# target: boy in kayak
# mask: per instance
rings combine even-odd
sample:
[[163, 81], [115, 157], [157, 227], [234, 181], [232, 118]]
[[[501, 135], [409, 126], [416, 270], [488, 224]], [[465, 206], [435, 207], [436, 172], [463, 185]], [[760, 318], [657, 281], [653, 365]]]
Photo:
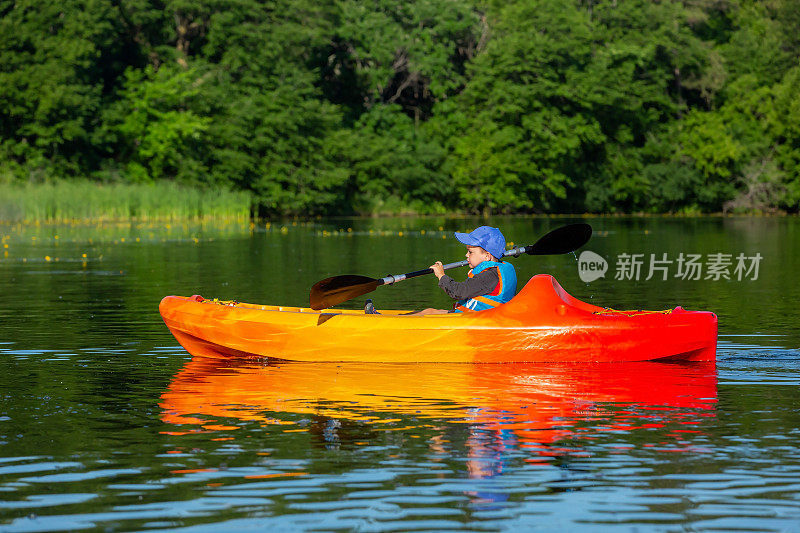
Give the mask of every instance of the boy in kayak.
[[[467, 246], [466, 257], [470, 267], [467, 280], [458, 283], [444, 272], [442, 263], [438, 261], [430, 266], [439, 281], [438, 285], [452, 298], [457, 300], [453, 310], [445, 310], [430, 308], [412, 314], [415, 315], [440, 314], [469, 311], [480, 311], [492, 308], [507, 302], [516, 294], [516, 275], [514, 267], [509, 263], [501, 261], [506, 245], [505, 238], [498, 228], [482, 226], [469, 233], [455, 232], [454, 237]], [[364, 311], [368, 314], [377, 313], [369, 300]]]

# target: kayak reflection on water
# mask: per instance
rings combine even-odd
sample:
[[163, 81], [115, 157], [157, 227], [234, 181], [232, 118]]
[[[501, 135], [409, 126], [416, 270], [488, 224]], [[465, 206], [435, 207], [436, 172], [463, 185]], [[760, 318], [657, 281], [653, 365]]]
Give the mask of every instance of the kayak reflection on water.
[[[581, 443], [612, 432], [659, 428], [659, 445], [667, 451], [694, 451], [680, 436], [688, 431], [697, 432], [705, 418], [713, 416], [717, 395], [715, 363], [672, 364], [652, 362], [586, 365], [548, 364], [377, 364], [281, 363], [263, 364], [249, 360], [215, 360], [196, 356], [178, 372], [161, 398], [162, 420], [175, 427], [165, 433], [176, 435], [238, 430], [240, 421], [297, 427], [300, 423], [287, 419], [286, 414], [302, 415], [313, 445], [335, 449], [343, 444], [380, 444], [387, 431], [416, 434], [424, 429], [430, 454], [453, 454], [455, 438], [462, 441], [468, 478], [491, 478], [502, 474], [509, 453], [524, 454], [526, 462], [568, 465], [570, 459], [585, 456]], [[496, 500], [499, 495], [474, 494], [480, 500]], [[665, 444], [665, 435], [673, 440]]]

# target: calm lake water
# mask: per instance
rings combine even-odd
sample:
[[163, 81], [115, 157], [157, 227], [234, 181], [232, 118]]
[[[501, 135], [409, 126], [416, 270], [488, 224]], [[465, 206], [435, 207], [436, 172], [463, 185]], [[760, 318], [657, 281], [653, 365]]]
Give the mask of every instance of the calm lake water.
[[[800, 531], [800, 218], [503, 218], [488, 219], [357, 219], [250, 226], [246, 223], [0, 226], [0, 531], [190, 529], [368, 530]], [[576, 220], [591, 222], [596, 234], [585, 248], [607, 261], [606, 277], [584, 283], [574, 256], [513, 258], [521, 283], [536, 273], [550, 273], [576, 298], [619, 309], [682, 307], [715, 311], [721, 319], [717, 365], [620, 364], [594, 365], [325, 365], [194, 361], [169, 334], [156, 310], [162, 296], [173, 294], [306, 306], [310, 286], [324, 276], [351, 273], [378, 277], [462, 259], [464, 249], [450, 235], [485, 223], [500, 226], [510, 242], [529, 245], [548, 230]], [[379, 289], [371, 295], [378, 308], [447, 307], [449, 303], [430, 275]]]

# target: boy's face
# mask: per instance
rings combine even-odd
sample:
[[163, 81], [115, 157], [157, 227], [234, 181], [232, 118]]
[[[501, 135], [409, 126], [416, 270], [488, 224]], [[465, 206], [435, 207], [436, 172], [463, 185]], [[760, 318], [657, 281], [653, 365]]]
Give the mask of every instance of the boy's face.
[[484, 261], [490, 261], [493, 257], [481, 247], [475, 246], [467, 246], [466, 258], [471, 268], [475, 268], [479, 264]]

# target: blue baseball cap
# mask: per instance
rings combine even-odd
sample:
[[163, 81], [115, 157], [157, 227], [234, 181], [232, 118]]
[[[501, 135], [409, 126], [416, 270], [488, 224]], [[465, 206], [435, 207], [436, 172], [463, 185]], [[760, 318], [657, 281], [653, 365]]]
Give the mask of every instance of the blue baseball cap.
[[501, 231], [497, 228], [486, 226], [481, 226], [469, 233], [454, 232], [454, 235], [457, 240], [466, 245], [471, 246], [478, 246], [482, 248], [498, 259], [502, 258], [505, 252], [506, 246], [506, 241]]

